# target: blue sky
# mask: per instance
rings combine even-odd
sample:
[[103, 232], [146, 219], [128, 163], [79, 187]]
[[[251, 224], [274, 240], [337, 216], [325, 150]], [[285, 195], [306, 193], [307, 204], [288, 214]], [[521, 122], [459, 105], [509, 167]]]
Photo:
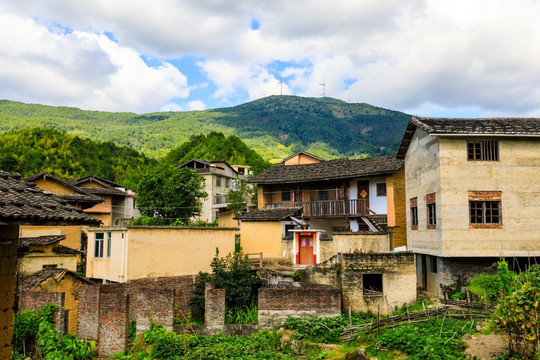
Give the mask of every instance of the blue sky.
[[331, 2], [319, 0], [228, 1], [222, 0], [83, 0], [71, 1], [49, 0], [4, 0], [0, 5], [0, 98], [26, 102], [78, 107], [90, 110], [145, 112], [198, 110], [232, 106], [267, 96], [279, 94], [318, 97], [324, 93], [328, 96], [352, 102], [361, 102], [423, 116], [464, 117], [499, 116], [540, 116], [540, 28], [537, 24], [540, 2], [533, 0], [511, 2], [499, 0], [452, 1], [412, 0], [405, 2], [397, 0], [362, 1], [336, 0]]

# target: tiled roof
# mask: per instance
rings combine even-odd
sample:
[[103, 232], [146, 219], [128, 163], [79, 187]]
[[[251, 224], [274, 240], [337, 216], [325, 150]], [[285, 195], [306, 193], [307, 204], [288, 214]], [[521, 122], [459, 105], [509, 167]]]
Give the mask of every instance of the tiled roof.
[[71, 206], [64, 200], [58, 198], [49, 193], [37, 188], [34, 183], [29, 182], [22, 180], [19, 174], [13, 174], [0, 170], [0, 221], [11, 223], [24, 224], [87, 224], [98, 225], [100, 221], [93, 218], [81, 210]]
[[80, 188], [84, 189], [85, 192], [96, 195], [113, 195], [126, 196], [126, 193], [120, 190], [114, 188], [108, 187], [103, 188], [101, 187], [81, 186]]
[[78, 186], [83, 183], [88, 182], [96, 182], [101, 184], [105, 186], [116, 187], [123, 187], [122, 185], [118, 184], [106, 179], [94, 175], [91, 175], [84, 177], [74, 181], [73, 183]]
[[53, 249], [54, 253], [58, 254], [69, 255], [77, 255], [82, 253], [81, 251], [62, 245], [58, 245]]
[[288, 160], [298, 155], [305, 155], [309, 157], [313, 158], [320, 161], [325, 161], [325, 160], [315, 155], [309, 153], [305, 151], [300, 151], [282, 160], [280, 163], [284, 163]]
[[420, 128], [429, 133], [435, 135], [458, 135], [481, 136], [509, 136], [532, 137], [540, 136], [540, 118], [435, 118], [413, 117], [409, 123], [404, 135], [397, 157], [403, 159], [416, 128]]
[[89, 284], [94, 284], [89, 280], [81, 276], [74, 272], [66, 269], [58, 268], [44, 268], [44, 269], [25, 277], [22, 282], [20, 289], [20, 291], [26, 291], [31, 290], [45, 281], [53, 276], [58, 282], [62, 280], [66, 274], [70, 274], [79, 280]]
[[86, 192], [82, 188], [75, 186], [72, 182], [63, 180], [53, 175], [46, 172], [43, 172], [27, 178], [26, 180], [32, 182], [39, 179], [47, 180], [51, 180], [61, 184], [70, 189], [76, 192], [74, 193], [59, 193], [54, 195], [72, 203], [74, 202], [81, 203], [91, 203], [86, 206], [91, 206], [105, 201], [102, 197], [95, 195], [90, 194]]
[[299, 183], [340, 179], [357, 178], [387, 174], [391, 174], [400, 169], [403, 165], [403, 160], [398, 159], [394, 156], [385, 156], [363, 159], [342, 159], [326, 161], [312, 164], [294, 165], [287, 165], [279, 164], [272, 167], [266, 171], [248, 180], [249, 183], [264, 184]]
[[18, 243], [18, 247], [21, 248], [31, 246], [46, 246], [55, 243], [59, 242], [65, 239], [67, 237], [64, 235], [46, 235], [48, 236], [30, 237], [20, 237]]
[[287, 208], [278, 208], [272, 209], [258, 210], [247, 212], [241, 213], [236, 219], [244, 221], [279, 221], [284, 220], [291, 216], [297, 216], [302, 208], [300, 207], [291, 207]]

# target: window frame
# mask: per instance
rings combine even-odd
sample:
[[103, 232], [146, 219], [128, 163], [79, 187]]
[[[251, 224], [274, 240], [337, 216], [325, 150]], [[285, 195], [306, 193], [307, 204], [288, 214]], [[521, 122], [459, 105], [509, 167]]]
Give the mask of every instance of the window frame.
[[426, 194], [426, 209], [427, 225], [427, 229], [436, 229], [437, 227], [437, 221], [436, 200], [436, 193]]
[[[362, 292], [363, 296], [373, 297], [377, 297], [384, 296], [384, 281], [382, 273], [362, 273]], [[375, 289], [369, 289], [365, 286], [368, 284], [373, 284], [376, 282], [381, 285]], [[376, 291], [378, 293], [372, 293]], [[368, 291], [373, 291], [371, 293]]]
[[221, 177], [220, 175], [216, 175], [216, 186], [221, 186]]
[[489, 162], [500, 161], [499, 140], [467, 140], [467, 161], [476, 161]]
[[[292, 197], [291, 196], [291, 190], [282, 190], [281, 193], [281, 202], [291, 202]], [[288, 196], [283, 196], [286, 195]]]
[[417, 197], [415, 197], [410, 199], [410, 206], [411, 226], [411, 230], [418, 230], [418, 214]]
[[[94, 233], [94, 258], [98, 258], [99, 259], [103, 258], [104, 237], [104, 232], [98, 232]], [[98, 235], [100, 235], [102, 239], [98, 239]]]
[[[328, 190], [318, 190], [318, 200], [321, 201], [325, 201], [329, 199], [329, 197]], [[321, 196], [322, 195], [324, 196]]]
[[[502, 214], [502, 191], [468, 191], [469, 203], [469, 223], [471, 229], [497, 229], [502, 228], [503, 223]], [[496, 205], [496, 208], [488, 208], [488, 205]], [[497, 221], [492, 221], [495, 216]], [[480, 217], [479, 221], [476, 220]], [[497, 214], [493, 214], [494, 211]]]
[[376, 186], [376, 196], [379, 197], [386, 197], [387, 195], [387, 191], [386, 182], [382, 183], [377, 183]]
[[111, 256], [112, 238], [112, 234], [111, 232], [107, 232], [107, 258], [110, 258]]

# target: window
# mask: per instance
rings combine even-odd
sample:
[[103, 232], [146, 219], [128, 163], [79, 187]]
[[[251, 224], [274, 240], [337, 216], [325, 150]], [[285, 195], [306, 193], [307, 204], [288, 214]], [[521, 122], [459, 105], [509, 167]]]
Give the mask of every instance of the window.
[[225, 187], [228, 188], [230, 187], [230, 180], [229, 178], [225, 178]]
[[282, 202], [287, 202], [291, 201], [291, 194], [290, 190], [282, 190], [281, 196]]
[[363, 295], [372, 296], [383, 296], [383, 285], [382, 274], [362, 274], [363, 288]]
[[427, 213], [427, 229], [435, 229], [436, 227], [436, 210], [435, 193], [430, 194], [426, 195]]
[[218, 220], [219, 218], [219, 211], [215, 211], [215, 220]]
[[104, 233], [95, 233], [95, 248], [94, 257], [97, 258], [102, 258], [103, 256], [103, 247], [104, 237]]
[[502, 193], [499, 191], [469, 191], [469, 206], [470, 228], [502, 228], [501, 203], [501, 197]]
[[326, 190], [319, 190], [318, 195], [318, 200], [323, 201], [328, 200], [328, 191]]
[[418, 214], [417, 199], [416, 197], [410, 199], [410, 205], [411, 225], [411, 230], [418, 230]]
[[238, 173], [244, 175], [245, 173], [245, 168], [241, 167], [238, 167], [237, 170]]
[[378, 197], [387, 196], [387, 194], [386, 183], [377, 183], [376, 186], [377, 195]]
[[217, 175], [219, 176], [216, 176], [216, 186], [221, 186], [221, 176]]
[[438, 271], [438, 264], [437, 257], [433, 256], [431, 256], [431, 272], [436, 274]]
[[111, 242], [112, 244], [111, 232], [107, 232], [107, 257], [109, 257], [110, 259], [111, 253]]
[[467, 141], [467, 153], [468, 161], [499, 161], [499, 145], [497, 140], [481, 140], [477, 141]]
[[285, 224], [285, 229], [284, 238], [290, 240], [292, 240], [294, 237], [294, 232], [292, 232], [290, 231], [295, 229], [295, 225], [293, 224]]

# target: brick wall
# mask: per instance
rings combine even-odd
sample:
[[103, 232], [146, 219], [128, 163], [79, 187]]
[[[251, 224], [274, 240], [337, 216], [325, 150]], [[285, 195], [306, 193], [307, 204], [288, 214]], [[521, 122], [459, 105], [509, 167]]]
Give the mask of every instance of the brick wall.
[[20, 301], [20, 310], [37, 310], [49, 304], [54, 304], [60, 308], [55, 313], [54, 319], [55, 329], [62, 334], [64, 334], [67, 327], [66, 320], [66, 312], [64, 308], [65, 300], [65, 294], [60, 292], [31, 291], [27, 291], [22, 293]]
[[11, 343], [14, 299], [15, 289], [16, 263], [17, 248], [18, 226], [4, 226], [0, 225], [0, 359], [10, 359], [12, 354]]
[[109, 357], [120, 351], [125, 350], [128, 343], [128, 307], [129, 303], [128, 298], [128, 294], [126, 290], [126, 284], [112, 284], [108, 285], [102, 285], [100, 289], [99, 319], [98, 352], [101, 357]]
[[259, 324], [260, 328], [272, 328], [285, 321], [289, 316], [298, 317], [332, 317], [341, 315], [341, 295], [340, 290], [335, 288], [320, 287], [318, 288], [299, 288], [291, 289], [269, 288], [263, 288], [259, 289], [258, 298], [258, 310]]
[[205, 290], [205, 325], [210, 326], [223, 326], [225, 323], [225, 289], [214, 289], [211, 283], [207, 283]]
[[166, 330], [172, 331], [174, 322], [174, 294], [175, 290], [169, 289], [139, 288], [134, 297], [130, 297], [134, 302], [132, 307], [135, 308], [136, 334], [139, 334], [149, 329], [152, 323], [161, 324], [164, 328]]
[[78, 322], [77, 335], [78, 337], [92, 340], [98, 340], [100, 297], [100, 285], [90, 285], [88, 286], [83, 286], [79, 288], [78, 300]]

